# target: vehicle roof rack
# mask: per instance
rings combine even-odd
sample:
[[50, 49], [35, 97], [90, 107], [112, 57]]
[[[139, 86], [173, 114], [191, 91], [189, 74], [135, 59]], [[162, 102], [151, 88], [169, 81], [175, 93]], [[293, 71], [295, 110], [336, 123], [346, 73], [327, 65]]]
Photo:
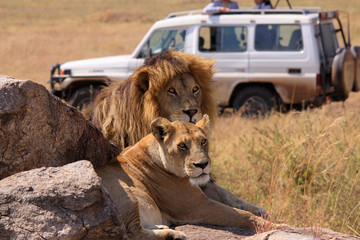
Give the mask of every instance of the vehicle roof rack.
[[198, 10], [194, 10], [184, 11], [171, 13], [166, 16], [166, 18], [171, 18], [184, 15], [191, 15], [196, 14], [203, 13], [203, 10], [201, 9], [196, 9]]
[[216, 15], [238, 14], [252, 14], [256, 15], [267, 14], [299, 14], [306, 15], [304, 14], [314, 13], [322, 11], [323, 10], [319, 7], [298, 7], [294, 8], [290, 8], [292, 9], [287, 8], [265, 9], [244, 8], [236, 9], [232, 9], [228, 12], [224, 13], [203, 13], [203, 10], [201, 9], [185, 11], [171, 13], [166, 16], [166, 18], [172, 18], [180, 16], [189, 15], [199, 14]]
[[292, 9], [286, 8], [266, 9], [257, 9], [249, 8], [231, 9], [229, 12], [225, 13], [214, 13], [213, 15], [234, 14], [247, 14], [262, 15], [269, 14], [267, 15], [274, 14], [296, 14], [305, 15], [311, 13], [317, 13], [323, 10], [319, 7], [298, 7], [296, 8], [290, 8]]

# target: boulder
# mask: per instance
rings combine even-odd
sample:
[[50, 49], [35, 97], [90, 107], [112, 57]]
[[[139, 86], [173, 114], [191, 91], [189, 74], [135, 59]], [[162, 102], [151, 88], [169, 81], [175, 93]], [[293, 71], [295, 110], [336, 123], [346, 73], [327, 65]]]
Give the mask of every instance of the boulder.
[[294, 231], [272, 230], [274, 231], [271, 231], [255, 235], [254, 236], [245, 238], [244, 240], [286, 240], [290, 239], [299, 240], [321, 240], [320, 238], [307, 234], [302, 233]]
[[187, 240], [232, 240], [236, 239], [249, 240], [317, 240], [360, 240], [360, 238], [358, 237], [340, 233], [328, 229], [322, 228], [298, 228], [284, 225], [284, 229], [280, 230], [271, 230], [263, 232], [256, 233], [251, 231], [232, 227], [225, 227], [206, 225], [195, 225], [187, 224], [189, 225], [176, 226], [174, 230], [183, 231], [187, 236]]
[[11, 175], [18, 172], [40, 167], [59, 166], [82, 159], [86, 159], [92, 162], [94, 166], [98, 166], [108, 161], [118, 154], [117, 150], [101, 133], [97, 128], [84, 118], [81, 112], [63, 102], [58, 98], [47, 91], [45, 87], [41, 85], [28, 80], [26, 81], [17, 80], [6, 76], [0, 75], [0, 179]]
[[11, 239], [127, 239], [124, 226], [121, 219], [121, 215], [115, 207], [101, 181], [94, 171], [92, 164], [88, 161], [80, 161], [60, 167], [41, 168], [15, 174], [0, 181], [0, 240]]

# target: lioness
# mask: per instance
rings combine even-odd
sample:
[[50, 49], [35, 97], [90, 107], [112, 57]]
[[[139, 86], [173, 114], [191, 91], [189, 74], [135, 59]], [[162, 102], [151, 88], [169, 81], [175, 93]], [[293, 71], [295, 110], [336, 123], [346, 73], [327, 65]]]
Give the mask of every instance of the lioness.
[[158, 118], [151, 122], [152, 133], [145, 137], [135, 145], [124, 150], [118, 157], [116, 162], [109, 163], [96, 169], [97, 174], [101, 177], [112, 198], [121, 213], [131, 239], [186, 239], [183, 233], [166, 228], [159, 228], [158, 225], [183, 224], [207, 224], [238, 227], [246, 229], [255, 230], [256, 226], [265, 224], [267, 221], [246, 211], [230, 207], [206, 197], [199, 186], [205, 185], [210, 179], [211, 162], [208, 153], [209, 146], [208, 141], [209, 117], [205, 115], [196, 125], [191, 123], [177, 121], [171, 122], [164, 118]]
[[[122, 82], [113, 84], [103, 89], [97, 97], [93, 105], [87, 111], [86, 115], [102, 132], [105, 136], [116, 144], [121, 151], [127, 146], [132, 145], [151, 132], [150, 125], [151, 121], [158, 117], [164, 117], [171, 121], [180, 120], [195, 123], [201, 119], [203, 114], [209, 115], [211, 119], [215, 119], [217, 109], [216, 104], [212, 95], [214, 91], [212, 84], [213, 67], [214, 61], [199, 57], [192, 54], [175, 51], [167, 51], [146, 61], [144, 65], [138, 68], [129, 78]], [[265, 213], [264, 209], [241, 199], [211, 181], [202, 187], [205, 194], [210, 198], [230, 206], [249, 211], [259, 216]]]

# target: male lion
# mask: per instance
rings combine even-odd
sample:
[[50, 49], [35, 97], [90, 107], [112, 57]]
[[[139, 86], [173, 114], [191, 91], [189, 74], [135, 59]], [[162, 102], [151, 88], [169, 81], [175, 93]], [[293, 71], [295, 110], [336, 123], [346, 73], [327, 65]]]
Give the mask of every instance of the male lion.
[[208, 153], [209, 146], [208, 141], [209, 117], [205, 115], [196, 125], [191, 123], [177, 121], [171, 122], [164, 118], [158, 118], [151, 122], [152, 133], [146, 136], [135, 145], [124, 150], [118, 157], [116, 162], [109, 163], [96, 169], [97, 174], [101, 177], [113, 200], [120, 211], [129, 235], [130, 239], [187, 239], [183, 233], [164, 227], [164, 225], [177, 224], [206, 224], [237, 227], [252, 230], [269, 222], [248, 212], [230, 207], [206, 197], [199, 186], [207, 183], [210, 178], [211, 163]]
[[167, 51], [164, 53], [153, 57], [145, 62], [143, 66], [139, 67], [130, 77], [122, 82], [116, 82], [103, 89], [96, 98], [92, 107], [91, 120], [102, 132], [104, 136], [116, 144], [121, 150], [128, 146], [135, 144], [143, 137], [150, 133], [150, 122], [158, 117], [165, 117], [171, 121], [178, 120], [193, 122], [199, 121], [203, 114], [208, 114], [212, 120], [216, 115], [216, 104], [212, 96], [213, 90], [211, 83], [213, 71], [213, 61], [197, 57], [191, 54], [173, 51]]
[[[156, 56], [146, 61], [144, 65], [137, 69], [129, 78], [122, 82], [113, 84], [103, 89], [96, 98], [91, 111], [92, 122], [101, 130], [105, 137], [116, 143], [121, 150], [128, 146], [133, 145], [145, 136], [151, 132], [150, 125], [151, 121], [158, 117], [164, 117], [171, 121], [179, 120], [196, 123], [201, 118], [203, 114], [207, 114], [211, 119], [215, 119], [217, 113], [216, 104], [212, 95], [214, 89], [211, 83], [214, 71], [213, 66], [214, 62], [188, 53], [184, 53], [176, 51], [167, 51], [164, 53]], [[210, 198], [230, 206], [249, 211], [257, 215], [265, 214], [265, 210], [239, 198], [210, 181], [210, 182], [202, 187], [205, 194]]]

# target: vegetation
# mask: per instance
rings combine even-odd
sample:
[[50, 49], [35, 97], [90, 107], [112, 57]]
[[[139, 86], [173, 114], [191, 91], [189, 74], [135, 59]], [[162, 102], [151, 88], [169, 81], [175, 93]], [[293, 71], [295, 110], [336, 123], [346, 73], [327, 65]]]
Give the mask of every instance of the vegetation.
[[214, 169], [214, 177], [218, 184], [240, 196], [267, 209], [273, 221], [279, 221], [298, 226], [326, 227], [337, 231], [359, 236], [360, 226], [360, 123], [360, 95], [357, 93], [343, 105], [342, 103], [331, 103], [321, 108], [285, 114], [274, 113], [264, 120], [244, 119], [237, 116], [221, 117], [217, 120], [217, 126], [213, 133], [211, 152]]
[[[352, 95], [345, 103], [330, 103], [322, 108], [284, 114], [275, 113], [263, 120], [242, 119], [237, 116], [219, 117], [212, 136], [211, 153], [214, 163], [213, 174], [218, 183], [241, 197], [267, 209], [274, 221], [282, 221], [292, 225], [302, 226], [325, 227], [338, 231], [360, 236], [360, 92]], [[131, 53], [146, 32], [155, 21], [164, 17], [169, 13], [202, 8], [210, 1], [206, 0], [136, 0], [132, 1], [118, 0], [97, 0], [81, 1], [60, 0], [56, 1], [38, 0], [32, 1], [22, 0], [0, 1], [0, 73], [22, 79], [30, 79], [49, 87], [47, 82], [51, 65], [71, 60]], [[293, 6], [319, 6], [326, 10], [340, 9], [349, 13], [351, 21], [352, 44], [360, 46], [360, 8], [357, 0], [342, 1], [338, 0], [317, 1], [313, 0], [292, 0]], [[238, 0], [240, 7], [253, 7], [253, 0]], [[280, 5], [285, 6], [287, 1], [281, 0]], [[346, 22], [346, 15], [341, 13], [342, 19]]]

